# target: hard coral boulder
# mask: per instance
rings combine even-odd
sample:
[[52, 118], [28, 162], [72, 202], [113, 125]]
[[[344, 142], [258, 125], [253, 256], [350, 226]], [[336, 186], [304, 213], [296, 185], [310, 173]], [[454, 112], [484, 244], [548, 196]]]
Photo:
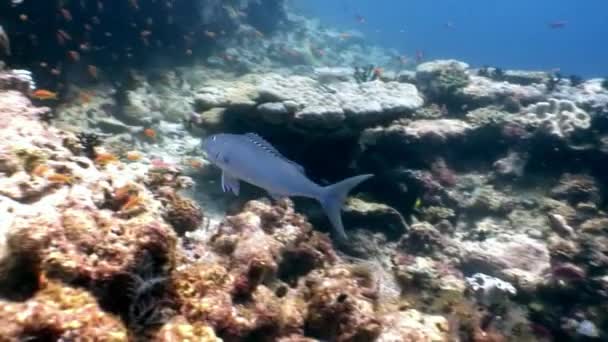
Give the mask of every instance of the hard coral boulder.
[[453, 95], [458, 90], [466, 86], [469, 82], [469, 76], [467, 70], [469, 66], [466, 63], [454, 60], [437, 60], [420, 64], [416, 69], [416, 81], [422, 92], [431, 98], [438, 99], [445, 98]]
[[549, 252], [546, 245], [523, 234], [511, 235], [504, 234], [499, 236], [492, 237], [480, 242], [464, 241], [461, 246], [463, 253], [461, 257], [461, 267], [465, 273], [476, 271], [501, 278], [529, 291], [543, 280], [543, 274], [550, 266]]
[[524, 115], [517, 117], [516, 121], [537, 128], [540, 132], [563, 139], [568, 139], [575, 135], [587, 131], [591, 126], [591, 116], [571, 101], [565, 100], [549, 99], [548, 102], [540, 102], [529, 106], [523, 109]]
[[595, 203], [597, 206], [600, 202], [601, 196], [599, 185], [593, 177], [583, 174], [571, 174], [567, 173], [561, 176], [558, 183], [555, 187], [551, 189], [551, 196], [557, 199], [565, 200], [569, 203], [575, 205], [582, 202]]
[[197, 110], [204, 110], [220, 107], [232, 112], [238, 112], [257, 108], [246, 116], [260, 117], [264, 122], [283, 125], [291, 129], [307, 130], [314, 128], [333, 130], [340, 128], [343, 123], [368, 126], [401, 116], [422, 106], [423, 100], [414, 85], [391, 82], [369, 82], [359, 85], [352, 82], [339, 82], [327, 84], [306, 76], [284, 76], [279, 74], [270, 73], [257, 75], [246, 75], [232, 82], [217, 80], [210, 80], [207, 86], [202, 87], [195, 97]]
[[448, 340], [449, 334], [449, 325], [447, 320], [443, 317], [424, 314], [414, 309], [388, 314], [382, 317], [383, 329], [376, 342], [443, 342]]
[[6, 341], [41, 340], [77, 340], [83, 337], [98, 340], [119, 342], [127, 340], [128, 333], [120, 319], [102, 310], [93, 296], [83, 289], [70, 288], [58, 282], [44, 280], [40, 291], [33, 297], [24, 302], [10, 302], [0, 301], [0, 322], [4, 322], [0, 328], [0, 336]]

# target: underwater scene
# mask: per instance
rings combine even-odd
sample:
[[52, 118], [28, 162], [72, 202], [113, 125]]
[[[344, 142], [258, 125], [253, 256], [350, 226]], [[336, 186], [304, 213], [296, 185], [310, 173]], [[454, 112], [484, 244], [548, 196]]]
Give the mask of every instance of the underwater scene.
[[608, 44], [608, 5], [605, 1], [339, 0], [1, 0], [0, 5], [0, 342], [43, 341], [360, 342], [481, 342], [608, 341]]

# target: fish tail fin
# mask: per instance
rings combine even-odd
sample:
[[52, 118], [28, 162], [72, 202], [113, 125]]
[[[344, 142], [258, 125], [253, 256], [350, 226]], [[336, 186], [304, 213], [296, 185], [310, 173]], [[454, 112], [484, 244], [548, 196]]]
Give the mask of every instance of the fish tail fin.
[[348, 193], [355, 187], [364, 181], [373, 176], [372, 174], [365, 174], [363, 175], [355, 176], [341, 181], [323, 188], [319, 200], [333, 227], [338, 239], [345, 242], [348, 238], [343, 227], [341, 215], [341, 210]]

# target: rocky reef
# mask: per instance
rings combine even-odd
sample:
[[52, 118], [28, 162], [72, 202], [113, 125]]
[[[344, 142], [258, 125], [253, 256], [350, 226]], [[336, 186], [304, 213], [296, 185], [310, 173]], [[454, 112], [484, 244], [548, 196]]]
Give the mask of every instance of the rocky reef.
[[[608, 216], [605, 212], [608, 156], [608, 92], [602, 79], [562, 79], [548, 72], [475, 68], [456, 60], [424, 61], [414, 66], [398, 62], [392, 52], [368, 45], [357, 32], [341, 33], [286, 11], [282, 1], [188, 2], [206, 40], [225, 47], [221, 56], [192, 52], [205, 61], [188, 65], [130, 69], [119, 84], [100, 77], [95, 83], [66, 83], [59, 98], [46, 103], [33, 95], [41, 70], [23, 71], [16, 59], [31, 67], [32, 44], [21, 40], [16, 22], [4, 28], [12, 40], [9, 68], [0, 70], [0, 336], [8, 341], [39, 340], [170, 341], [174, 340], [239, 341], [599, 341], [608, 337]], [[218, 171], [200, 154], [200, 138], [216, 132], [256, 132], [302, 166], [310, 178], [322, 186], [360, 172], [376, 175], [349, 197], [342, 213], [350, 244], [335, 244], [319, 206], [306, 200], [272, 200], [256, 188], [243, 185], [240, 198], [222, 194]], [[80, 25], [91, 14], [73, 2], [58, 11], [60, 25]], [[136, 19], [148, 12], [164, 16], [181, 9], [126, 1]], [[152, 53], [157, 31], [152, 31], [132, 54]], [[276, 14], [277, 22], [264, 21], [265, 10]], [[1, 15], [16, 21], [16, 10], [16, 6]], [[81, 58], [106, 58], [109, 51]], [[157, 32], [174, 32], [162, 25]]]

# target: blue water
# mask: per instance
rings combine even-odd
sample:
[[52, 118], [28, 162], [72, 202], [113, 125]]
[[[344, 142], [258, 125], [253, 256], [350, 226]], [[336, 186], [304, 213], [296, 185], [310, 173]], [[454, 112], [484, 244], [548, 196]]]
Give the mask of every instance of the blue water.
[[[371, 42], [394, 48], [411, 57], [420, 49], [428, 59], [445, 58], [456, 58], [477, 66], [487, 65], [508, 68], [547, 70], [558, 68], [565, 74], [576, 73], [587, 77], [608, 75], [608, 0], [348, 0], [293, 0], [294, 5], [306, 13], [319, 18], [323, 24], [344, 30], [357, 29], [365, 33]], [[551, 29], [548, 23], [566, 20], [566, 26], [560, 29]], [[366, 23], [359, 23], [356, 19], [357, 15], [364, 16]]]

